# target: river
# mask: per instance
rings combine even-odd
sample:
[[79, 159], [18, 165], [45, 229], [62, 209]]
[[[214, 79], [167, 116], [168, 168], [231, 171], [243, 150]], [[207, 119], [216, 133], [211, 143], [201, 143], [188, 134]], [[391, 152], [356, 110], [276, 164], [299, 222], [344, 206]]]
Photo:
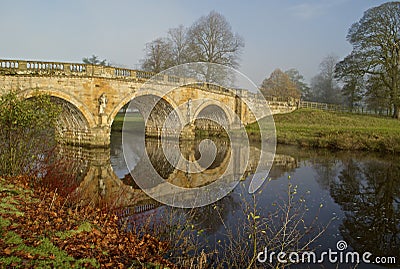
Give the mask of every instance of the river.
[[[254, 219], [269, 227], [259, 229], [257, 233], [265, 238], [257, 241], [257, 252], [265, 251], [264, 245], [272, 250], [275, 246], [270, 244], [272, 233], [278, 231], [285, 219], [285, 210], [280, 210], [288, 205], [288, 189], [290, 185], [291, 198], [291, 210], [288, 215], [293, 217], [287, 226], [299, 233], [296, 238], [297, 250], [301, 252], [301, 247], [312, 241], [308, 247], [319, 255], [325, 251], [335, 251], [344, 255], [348, 252], [373, 253], [369, 260], [373, 260], [377, 257], [396, 257], [398, 267], [400, 263], [400, 158], [394, 155], [363, 152], [334, 151], [277, 145], [275, 159], [266, 181], [254, 197], [247, 192], [250, 177], [255, 167], [248, 168], [243, 179], [234, 190], [215, 204], [194, 210], [177, 210], [185, 223], [190, 215], [191, 228], [184, 231], [186, 235], [191, 234], [198, 239], [196, 244], [203, 246], [206, 252], [217, 250], [222, 253], [227, 251], [226, 246], [232, 238], [242, 238], [241, 245], [254, 242], [250, 236], [243, 237], [249, 221], [253, 217], [250, 213], [252, 206], [256, 207], [255, 215], [260, 216]], [[116, 132], [111, 135], [111, 148], [104, 150], [87, 150], [83, 149], [63, 150], [79, 161], [79, 177], [81, 189], [87, 189], [89, 194], [97, 197], [87, 199], [98, 200], [102, 197], [110, 201], [119, 200], [122, 207], [121, 213], [128, 222], [128, 227], [133, 228], [132, 223], [152, 218], [152, 222], [162, 224], [166, 227], [165, 220], [160, 220], [170, 207], [159, 204], [141, 193], [130, 175], [123, 154], [121, 133]], [[188, 178], [188, 174], [176, 172], [163, 155], [159, 141], [149, 139], [145, 145], [153, 165], [162, 177], [179, 186], [201, 186], [209, 183], [208, 178]], [[217, 157], [209, 168], [212, 172], [209, 177], [216, 177], [224, 171], [231, 145], [224, 140], [214, 139], [217, 150]], [[141, 155], [144, 149], [138, 139], [129, 153], [130, 168], [134, 176], [141, 176]], [[189, 158], [199, 159], [196, 144], [186, 142], [174, 148]], [[111, 189], [122, 186], [127, 188], [124, 195], [109, 195]], [[387, 266], [361, 263], [359, 268], [383, 268]], [[337, 268], [326, 258], [323, 263], [324, 268]], [[260, 154], [257, 146], [252, 146], [251, 154]], [[293, 268], [313, 267], [299, 264]], [[338, 250], [338, 242], [347, 246]], [[257, 155], [249, 165], [257, 161]], [[256, 262], [257, 266], [262, 266], [261, 262]], [[241, 251], [250, 251], [244, 247]], [[172, 220], [175, 226], [177, 220]]]

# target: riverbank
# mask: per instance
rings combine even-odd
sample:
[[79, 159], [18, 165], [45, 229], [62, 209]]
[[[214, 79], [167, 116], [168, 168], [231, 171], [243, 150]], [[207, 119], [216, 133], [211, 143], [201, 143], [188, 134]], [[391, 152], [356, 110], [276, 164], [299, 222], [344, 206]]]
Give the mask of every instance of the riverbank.
[[[32, 185], [32, 179], [23, 177], [6, 178], [0, 178], [0, 268], [7, 268], [119, 268], [137, 267], [156, 268], [168, 268], [175, 267], [161, 257], [167, 249], [167, 244], [159, 241], [155, 238], [147, 234], [140, 237], [128, 232], [121, 230], [118, 216], [106, 210], [87, 206], [80, 207], [71, 205], [70, 201], [55, 191], [48, 188]], [[160, 264], [166, 264], [171, 267], [161, 267]]]
[[[336, 112], [329, 112], [320, 110], [304, 109], [300, 109], [290, 113], [274, 115], [274, 119], [276, 128], [277, 143], [291, 145], [296, 145], [304, 147], [325, 148], [341, 150], [362, 150], [367, 151], [396, 153], [400, 152], [400, 121], [389, 117]], [[143, 119], [137, 114], [133, 114], [126, 118], [126, 122], [135, 128], [139, 127], [143, 128]], [[259, 138], [259, 131], [254, 123], [246, 126], [250, 139], [255, 143]], [[114, 121], [112, 128], [113, 131], [122, 131], [124, 114], [118, 114]]]
[[300, 109], [291, 113], [274, 115], [274, 119], [276, 127], [277, 143], [295, 145], [306, 147], [326, 148], [344, 150], [360, 150], [396, 153], [400, 152], [400, 121], [387, 117], [354, 114], [350, 113], [328, 112], [320, 110]]

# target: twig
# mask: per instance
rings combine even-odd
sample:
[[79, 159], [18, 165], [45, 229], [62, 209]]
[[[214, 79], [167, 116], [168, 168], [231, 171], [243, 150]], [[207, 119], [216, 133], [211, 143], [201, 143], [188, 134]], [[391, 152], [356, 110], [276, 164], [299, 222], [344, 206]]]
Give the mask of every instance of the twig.
[[57, 187], [54, 192], [51, 204], [49, 209], [51, 210], [52, 207], [56, 197], [57, 191]]

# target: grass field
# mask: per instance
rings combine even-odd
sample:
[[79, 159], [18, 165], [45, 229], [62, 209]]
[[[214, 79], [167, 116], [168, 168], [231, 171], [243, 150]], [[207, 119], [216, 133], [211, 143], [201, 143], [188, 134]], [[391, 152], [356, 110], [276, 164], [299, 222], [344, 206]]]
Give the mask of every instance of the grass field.
[[390, 152], [400, 152], [400, 121], [392, 118], [346, 113], [341, 113], [327, 112], [319, 110], [301, 109], [288, 114], [274, 115], [277, 134], [277, 142], [283, 144], [293, 144], [310, 147], [317, 147], [338, 149], [359, 150]]
[[128, 113], [126, 117], [125, 116], [125, 113], [118, 113], [114, 120], [113, 124], [112, 125], [112, 131], [122, 132], [124, 120], [124, 116], [125, 118], [125, 122], [132, 130], [136, 130], [143, 129], [144, 127], [144, 122], [142, 117], [140, 113]]

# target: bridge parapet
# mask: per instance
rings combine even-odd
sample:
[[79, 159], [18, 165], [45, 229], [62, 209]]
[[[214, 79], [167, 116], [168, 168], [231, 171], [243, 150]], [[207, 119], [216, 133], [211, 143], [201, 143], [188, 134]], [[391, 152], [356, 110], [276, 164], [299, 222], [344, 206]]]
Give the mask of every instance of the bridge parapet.
[[235, 90], [228, 89], [211, 83], [196, 83], [197, 79], [160, 74], [139, 70], [125, 68], [78, 63], [57, 62], [43, 61], [19, 60], [14, 60], [0, 59], [0, 75], [32, 76], [79, 77], [89, 77], [111, 79], [144, 83], [151, 78], [158, 83], [162, 84], [185, 85], [216, 93], [233, 96], [235, 92]]
[[78, 63], [55, 62], [43, 61], [17, 60], [0, 59], [0, 74], [5, 75], [28, 75], [32, 76], [36, 75], [49, 76], [72, 76], [92, 77], [116, 79], [139, 80], [147, 80], [154, 76], [156, 81], [163, 82], [188, 84], [191, 80], [190, 79], [173, 76], [163, 75], [157, 75], [156, 73], [125, 68]]

